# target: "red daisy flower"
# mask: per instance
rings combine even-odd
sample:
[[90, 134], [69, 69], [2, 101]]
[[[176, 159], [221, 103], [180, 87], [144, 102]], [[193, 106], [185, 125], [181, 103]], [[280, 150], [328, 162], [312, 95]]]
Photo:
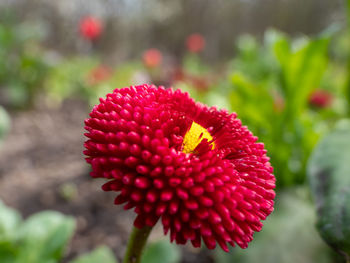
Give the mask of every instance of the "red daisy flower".
[[94, 107], [89, 118], [85, 121], [88, 139], [85, 144], [87, 160], [92, 166], [91, 176], [105, 178], [111, 180], [103, 185], [103, 190], [120, 192], [115, 200], [115, 204], [125, 203], [125, 209], [135, 208], [137, 216], [134, 222], [135, 227], [154, 226], [160, 218], [166, 234], [170, 229], [170, 240], [184, 245], [189, 239], [195, 247], [199, 247], [202, 239], [208, 248], [213, 249], [217, 242], [223, 250], [228, 251], [227, 243], [245, 248], [253, 238], [253, 232], [262, 230], [262, 221], [273, 211], [275, 179], [263, 144], [256, 142], [257, 138], [236, 118], [236, 114], [197, 103], [186, 93], [149, 85], [143, 85], [115, 90], [104, 99], [100, 98], [100, 104]]
[[332, 99], [332, 94], [324, 90], [316, 90], [312, 92], [309, 98], [309, 104], [315, 107], [319, 108], [323, 108], [327, 107], [331, 104], [333, 97]]
[[91, 16], [87, 16], [80, 20], [80, 32], [82, 36], [86, 39], [91, 40], [93, 40], [99, 37], [102, 32], [102, 23], [98, 18]]
[[143, 61], [146, 66], [151, 68], [156, 67], [160, 65], [162, 61], [162, 53], [157, 49], [154, 48], [146, 50], [143, 54]]
[[200, 52], [204, 49], [205, 45], [205, 40], [201, 34], [196, 33], [187, 37], [186, 42], [187, 49], [191, 52], [196, 53]]

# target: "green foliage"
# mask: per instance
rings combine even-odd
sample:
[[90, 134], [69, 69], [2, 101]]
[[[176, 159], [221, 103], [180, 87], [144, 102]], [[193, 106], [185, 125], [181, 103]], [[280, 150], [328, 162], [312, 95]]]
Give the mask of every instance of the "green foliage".
[[304, 188], [298, 188], [279, 193], [274, 212], [267, 219], [261, 232], [254, 235], [254, 239], [249, 245], [248, 250], [243, 250], [239, 248], [232, 249], [230, 253], [226, 253], [220, 250], [216, 250], [216, 263], [223, 263], [236, 262], [245, 263], [255, 262], [266, 263], [291, 263], [298, 262], [302, 263], [317, 262], [321, 263], [334, 262], [332, 251], [322, 241], [318, 236], [316, 230], [313, 225], [315, 218], [313, 207], [308, 197], [308, 191]]
[[112, 251], [107, 247], [105, 246], [101, 246], [99, 247], [98, 247], [91, 252], [83, 255], [77, 258], [72, 261], [69, 262], [72, 263], [95, 263], [99, 262], [104, 263], [116, 263], [118, 262], [115, 258]]
[[23, 221], [18, 213], [14, 210], [7, 207], [2, 203], [0, 203], [0, 262], [8, 263], [27, 262], [27, 263], [36, 262], [48, 263], [55, 262], [61, 258], [66, 244], [72, 235], [75, 225], [74, 220], [70, 217], [65, 216], [57, 212], [51, 211], [40, 212]]
[[253, 38], [247, 36], [239, 42], [237, 58], [232, 62], [232, 72], [230, 76], [230, 87], [228, 92], [230, 96], [231, 109], [237, 112], [239, 117], [267, 147], [272, 164], [275, 168], [278, 186], [283, 187], [305, 182], [305, 168], [306, 162], [318, 138], [326, 126], [322, 124], [322, 116], [308, 108], [308, 97], [313, 90], [320, 86], [321, 80], [326, 68], [328, 59], [327, 53], [330, 36], [322, 35], [315, 39], [305, 38], [292, 41], [282, 34], [276, 31], [266, 31], [264, 46], [259, 47]]
[[142, 253], [141, 263], [175, 263], [180, 262], [181, 256], [179, 248], [176, 244], [172, 244], [167, 240], [160, 240], [162, 241], [155, 242], [148, 245], [145, 250], [143, 254]]
[[[57, 263], [61, 261], [65, 248], [73, 234], [75, 226], [75, 221], [72, 217], [64, 215], [55, 211], [45, 211], [34, 214], [24, 221], [17, 211], [6, 206], [0, 201], [0, 262], [3, 263]], [[76, 258], [70, 263], [93, 263], [97, 262], [112, 263], [116, 263], [114, 256], [110, 249], [102, 246], [89, 253]]]
[[14, 262], [23, 262], [34, 263], [39, 262], [46, 263], [55, 262], [62, 257], [66, 243], [67, 243], [73, 234], [75, 222], [72, 218], [65, 216], [60, 213], [53, 211], [45, 211], [33, 215], [26, 220], [20, 227], [18, 230], [17, 243], [17, 248], [19, 249]]
[[8, 132], [9, 132], [11, 124], [10, 122], [10, 118], [6, 111], [3, 107], [0, 106], [0, 143]]
[[85, 89], [88, 73], [99, 64], [95, 59], [81, 57], [83, 58], [74, 58], [67, 60], [65, 60], [55, 66], [50, 72], [45, 82], [45, 86], [50, 102], [54, 104], [59, 104], [65, 99], [74, 96], [89, 97], [89, 90]]
[[41, 30], [34, 25], [30, 25], [25, 23], [21, 24], [15, 23], [12, 19], [8, 19], [8, 15], [0, 14], [0, 98], [0, 102], [14, 108], [24, 108], [30, 105], [33, 101], [35, 95], [41, 88], [42, 82], [49, 67], [43, 58], [42, 51], [39, 47], [38, 42], [41, 37]]
[[344, 120], [337, 125], [336, 129], [324, 138], [315, 149], [308, 164], [308, 175], [317, 210], [317, 227], [323, 239], [332, 247], [337, 251], [347, 256], [348, 261], [350, 258], [350, 229], [349, 225], [350, 219], [350, 165], [349, 161], [350, 155], [350, 120]]
[[102, 65], [97, 58], [85, 57], [77, 57], [65, 60], [64, 60], [53, 68], [50, 72], [45, 82], [45, 86], [50, 105], [58, 105], [65, 99], [75, 97], [81, 98], [87, 101], [91, 105], [97, 104], [100, 97], [104, 97], [107, 93], [111, 93], [115, 88], [119, 88], [131, 85], [132, 84], [141, 84], [137, 79], [137, 73], [143, 74], [141, 73], [141, 64], [132, 62], [123, 64], [115, 69], [110, 68], [106, 65]]

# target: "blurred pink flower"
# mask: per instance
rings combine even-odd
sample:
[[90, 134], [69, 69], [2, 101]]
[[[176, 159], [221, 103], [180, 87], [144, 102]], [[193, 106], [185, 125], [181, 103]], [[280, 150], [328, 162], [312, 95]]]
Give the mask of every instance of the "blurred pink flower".
[[162, 61], [162, 53], [157, 49], [153, 48], [146, 50], [143, 54], [143, 61], [146, 66], [150, 68], [152, 68], [156, 67], [160, 65]]
[[205, 40], [201, 34], [195, 33], [196, 34], [192, 34], [186, 38], [186, 44], [188, 51], [195, 53], [201, 52], [204, 49], [205, 45]]
[[97, 38], [101, 35], [103, 28], [102, 22], [97, 18], [92, 16], [86, 16], [80, 20], [80, 24], [79, 27], [81, 36], [88, 40], [93, 40]]
[[315, 107], [319, 108], [323, 108], [328, 107], [331, 103], [333, 98], [332, 94], [327, 91], [318, 89], [319, 90], [315, 90], [310, 94], [309, 99], [309, 104]]

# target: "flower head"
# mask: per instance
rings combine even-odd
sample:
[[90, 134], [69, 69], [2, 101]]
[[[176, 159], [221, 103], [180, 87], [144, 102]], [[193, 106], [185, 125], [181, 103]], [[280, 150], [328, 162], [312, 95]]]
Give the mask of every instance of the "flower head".
[[204, 49], [205, 45], [205, 40], [201, 34], [195, 33], [196, 34], [191, 34], [191, 35], [187, 37], [186, 42], [187, 49], [191, 52], [196, 53], [200, 52]]
[[309, 104], [315, 107], [319, 108], [323, 108], [327, 107], [331, 104], [332, 100], [332, 95], [328, 92], [324, 90], [316, 90], [312, 92], [309, 98]]
[[143, 54], [143, 61], [146, 66], [150, 68], [152, 68], [156, 67], [160, 65], [162, 61], [162, 53], [157, 49], [153, 48], [146, 50]]
[[109, 179], [103, 186], [103, 190], [119, 192], [114, 204], [124, 204], [125, 209], [135, 208], [137, 216], [134, 222], [135, 227], [154, 226], [160, 218], [166, 234], [170, 229], [170, 240], [182, 245], [190, 240], [195, 247], [199, 247], [202, 239], [208, 248], [213, 249], [217, 242], [223, 250], [228, 251], [227, 243], [245, 248], [253, 238], [253, 232], [262, 230], [262, 221], [273, 211], [275, 179], [263, 144], [256, 142], [257, 138], [236, 118], [236, 114], [197, 103], [186, 93], [149, 85], [143, 85], [115, 90], [94, 107], [85, 123], [86, 135], [89, 139], [85, 142], [87, 160], [92, 166], [91, 176]]
[[87, 16], [82, 19], [81, 19], [79, 27], [81, 35], [86, 39], [89, 40], [93, 40], [99, 37], [102, 31], [102, 23], [98, 18], [91, 16]]

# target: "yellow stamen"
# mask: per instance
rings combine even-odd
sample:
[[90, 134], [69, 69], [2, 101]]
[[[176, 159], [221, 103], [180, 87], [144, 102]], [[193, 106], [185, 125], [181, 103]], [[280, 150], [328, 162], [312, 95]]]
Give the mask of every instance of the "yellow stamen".
[[[183, 144], [182, 142], [183, 150], [181, 150], [185, 153], [193, 153], [195, 149], [202, 140], [206, 138], [209, 143], [213, 140], [213, 138], [207, 130], [196, 122], [192, 122], [192, 124], [190, 128], [187, 132], [184, 137]], [[211, 143], [212, 149], [216, 148], [214, 142]]]

